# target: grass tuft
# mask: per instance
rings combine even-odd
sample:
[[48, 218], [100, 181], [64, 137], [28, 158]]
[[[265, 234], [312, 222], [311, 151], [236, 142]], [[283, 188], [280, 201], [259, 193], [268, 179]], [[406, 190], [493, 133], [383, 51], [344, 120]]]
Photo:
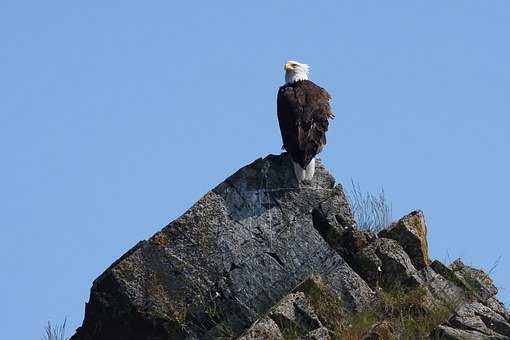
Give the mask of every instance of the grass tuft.
[[48, 321], [48, 323], [46, 327], [45, 328], [45, 333], [43, 337], [42, 336], [42, 340], [66, 340], [66, 335], [65, 337], [66, 329], [66, 324], [67, 320], [65, 318], [63, 322], [61, 325], [52, 325], [50, 321]]
[[368, 230], [375, 233], [387, 227], [391, 223], [392, 217], [392, 210], [391, 205], [387, 200], [383, 189], [378, 193], [374, 194], [362, 191], [359, 184], [351, 180], [351, 188], [348, 193], [348, 199], [355, 219], [359, 228], [364, 230]]
[[384, 290], [379, 293], [382, 303], [383, 314], [391, 323], [394, 330], [395, 338], [402, 339], [425, 339], [430, 337], [431, 333], [435, 328], [449, 319], [453, 313], [454, 309], [454, 304], [443, 303], [443, 304], [431, 306], [427, 303], [428, 298], [426, 289], [422, 287], [418, 287], [410, 290], [403, 287], [395, 287], [388, 290]]

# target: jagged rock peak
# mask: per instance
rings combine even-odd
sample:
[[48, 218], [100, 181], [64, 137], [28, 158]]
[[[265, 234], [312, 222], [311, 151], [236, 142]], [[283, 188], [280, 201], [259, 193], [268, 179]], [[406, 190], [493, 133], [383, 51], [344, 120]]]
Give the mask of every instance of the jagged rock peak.
[[319, 160], [316, 165], [316, 172], [312, 183], [297, 185], [289, 155], [271, 155], [242, 168], [205, 195], [185, 213], [146, 241], [142, 241], [124, 255], [94, 281], [83, 324], [71, 339], [109, 339], [200, 339], [235, 336], [245, 330], [258, 318], [300, 283], [312, 274], [318, 274], [345, 303], [348, 309], [355, 311], [368, 305], [374, 294], [369, 287], [326, 242], [317, 230], [317, 209], [320, 209], [320, 217], [339, 229], [353, 225], [354, 220], [342, 188]]

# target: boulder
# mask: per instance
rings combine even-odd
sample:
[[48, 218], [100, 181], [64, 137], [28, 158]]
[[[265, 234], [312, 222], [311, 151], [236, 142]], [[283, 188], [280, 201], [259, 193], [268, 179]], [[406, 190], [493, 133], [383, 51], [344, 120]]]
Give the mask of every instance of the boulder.
[[324, 327], [321, 327], [309, 332], [305, 338], [307, 340], [331, 340], [331, 338], [329, 334], [329, 330], [328, 329]]
[[392, 224], [389, 228], [381, 230], [378, 235], [384, 238], [388, 238], [396, 240], [403, 248], [409, 256], [414, 266], [419, 270], [429, 265], [430, 262], [428, 254], [427, 231], [427, 227], [423, 213], [420, 210], [416, 210], [405, 216], [397, 222]]
[[315, 313], [315, 312], [306, 299], [304, 292], [298, 292], [296, 293], [292, 293], [288, 295], [269, 313], [269, 317], [276, 322], [280, 329], [284, 331], [285, 334], [289, 330], [298, 334], [304, 334], [323, 326]]
[[259, 340], [263, 339], [272, 340], [284, 340], [284, 337], [279, 328], [277, 324], [270, 318], [265, 317], [261, 319], [253, 324], [253, 325], [245, 334], [238, 338], [238, 340]]
[[[339, 304], [340, 301], [336, 295], [325, 283], [319, 275], [313, 275], [301, 283], [290, 293], [282, 299], [264, 316], [258, 321], [239, 339], [248, 340], [254, 334], [266, 334], [270, 331], [276, 334], [282, 334], [285, 339], [292, 338], [322, 340], [330, 340], [329, 330], [321, 323], [321, 317], [324, 321], [324, 316], [321, 312], [324, 308], [314, 309], [320, 304], [326, 302], [324, 299], [331, 301], [336, 299]], [[322, 294], [332, 294], [328, 295], [319, 296]], [[276, 327], [278, 331], [273, 330]]]
[[449, 281], [450, 281], [465, 290], [469, 289], [465, 285], [463, 281], [456, 276], [453, 270], [439, 261], [435, 260], [431, 263], [430, 267], [437, 273]]
[[470, 330], [458, 329], [447, 326], [441, 325], [435, 333], [435, 337], [432, 338], [447, 340], [508, 340], [509, 338], [504, 336], [498, 335], [489, 335], [479, 332], [475, 330]]
[[412, 286], [416, 286], [419, 282], [416, 276], [417, 271], [414, 267], [409, 257], [400, 245], [394, 240], [383, 238], [379, 238], [363, 249], [358, 253], [353, 264], [354, 270], [373, 288], [382, 286], [387, 287], [398, 285]]
[[489, 275], [482, 270], [477, 269], [466, 265], [460, 259], [456, 259], [450, 266], [450, 268], [453, 272], [455, 276], [466, 288], [470, 293], [485, 302], [490, 298], [496, 295], [498, 291], [497, 287], [493, 284], [492, 280]]
[[429, 311], [433, 311], [439, 307], [445, 307], [451, 311], [451, 315], [456, 307], [465, 303], [466, 299], [465, 290], [437, 273], [430, 267], [424, 267], [416, 274], [417, 281], [420, 282], [419, 286], [425, 290], [426, 296], [424, 300], [423, 307]]
[[475, 330], [488, 336], [507, 336], [510, 340], [510, 325], [503, 316], [492, 310], [488, 307], [479, 302], [474, 302], [463, 305], [458, 309], [453, 317], [448, 321], [448, 325], [461, 329], [466, 329]]

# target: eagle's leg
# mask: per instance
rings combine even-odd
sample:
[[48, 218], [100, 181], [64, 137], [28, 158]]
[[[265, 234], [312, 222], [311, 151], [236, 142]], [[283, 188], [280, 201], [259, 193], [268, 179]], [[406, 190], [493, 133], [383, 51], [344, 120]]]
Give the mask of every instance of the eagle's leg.
[[311, 181], [313, 178], [315, 170], [315, 158], [312, 158], [312, 159], [308, 165], [306, 166], [305, 173], [305, 180]]
[[306, 170], [301, 167], [300, 164], [294, 161], [292, 161], [295, 175], [299, 183], [301, 183], [306, 177]]

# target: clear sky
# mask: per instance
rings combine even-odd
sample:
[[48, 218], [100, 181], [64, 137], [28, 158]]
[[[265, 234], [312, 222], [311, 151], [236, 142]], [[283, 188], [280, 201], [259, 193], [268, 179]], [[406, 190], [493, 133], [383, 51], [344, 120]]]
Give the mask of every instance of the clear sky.
[[45, 1], [1, 0], [0, 5], [0, 241], [1, 338], [9, 339], [39, 339], [46, 321], [61, 322], [66, 316], [72, 329], [80, 325], [92, 282], [104, 269], [139, 240], [147, 238], [182, 213], [211, 188], [245, 164], [270, 153], [280, 153], [281, 140], [276, 118], [276, 92], [283, 80], [283, 64], [290, 58], [311, 64], [311, 79], [330, 90], [337, 119], [332, 122], [322, 159], [340, 182], [358, 181], [364, 190], [377, 191], [383, 186], [396, 218], [420, 207], [427, 216], [431, 257], [447, 262], [461, 256], [467, 264], [489, 269], [501, 258], [493, 273], [502, 301], [510, 304], [509, 198], [510, 148], [510, 2], [505, 0], [479, 1], [177, 1]]

